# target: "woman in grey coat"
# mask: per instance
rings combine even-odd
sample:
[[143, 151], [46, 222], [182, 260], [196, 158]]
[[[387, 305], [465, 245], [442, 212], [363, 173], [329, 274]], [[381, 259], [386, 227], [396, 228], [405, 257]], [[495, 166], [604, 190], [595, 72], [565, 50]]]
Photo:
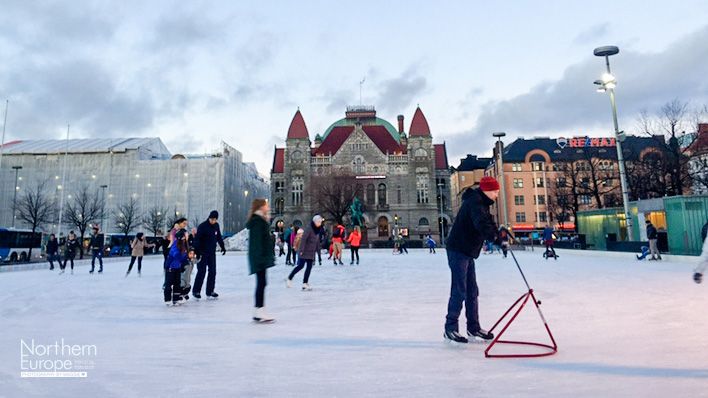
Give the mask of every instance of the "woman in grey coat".
[[315, 256], [315, 252], [320, 249], [320, 243], [319, 236], [322, 224], [322, 217], [319, 215], [315, 215], [312, 221], [306, 229], [300, 241], [299, 252], [299, 258], [297, 267], [293, 269], [286, 282], [288, 288], [292, 286], [292, 280], [295, 275], [306, 266], [303, 282], [302, 290], [311, 291], [312, 289], [308, 282]]

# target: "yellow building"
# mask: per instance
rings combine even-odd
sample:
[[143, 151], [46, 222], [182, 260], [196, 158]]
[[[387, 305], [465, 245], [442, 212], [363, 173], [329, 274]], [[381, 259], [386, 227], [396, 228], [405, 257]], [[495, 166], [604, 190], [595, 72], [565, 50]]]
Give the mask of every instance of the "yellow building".
[[481, 158], [468, 154], [466, 158], [461, 160], [460, 165], [456, 168], [452, 168], [452, 173], [450, 178], [452, 214], [457, 214], [461, 205], [462, 198], [462, 194], [468, 187], [477, 187], [480, 180], [485, 175], [485, 171], [491, 162], [493, 158]]

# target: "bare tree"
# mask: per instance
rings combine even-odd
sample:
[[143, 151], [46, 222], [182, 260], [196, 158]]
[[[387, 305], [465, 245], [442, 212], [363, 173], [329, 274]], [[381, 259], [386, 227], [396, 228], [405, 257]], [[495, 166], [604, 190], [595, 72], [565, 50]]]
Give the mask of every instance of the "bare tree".
[[152, 233], [155, 238], [158, 232], [162, 231], [164, 228], [167, 215], [167, 210], [161, 209], [157, 207], [152, 207], [154, 208], [149, 209], [145, 217], [143, 218], [142, 223], [145, 226], [146, 230]]
[[182, 218], [186, 218], [186, 214], [184, 212], [180, 212], [176, 207], [173, 207], [173, 208], [169, 213], [167, 217], [167, 232], [171, 231], [174, 226], [174, 225], [178, 219]]
[[85, 233], [91, 224], [100, 218], [103, 205], [102, 201], [98, 193], [92, 193], [89, 189], [87, 185], [83, 185], [75, 191], [71, 201], [66, 203], [64, 211], [67, 223], [77, 228], [80, 234], [80, 258], [83, 258], [83, 245]]
[[309, 192], [313, 210], [318, 213], [325, 215], [340, 224], [343, 224], [345, 215], [349, 212], [355, 197], [363, 195], [363, 189], [356, 179], [355, 175], [347, 171], [334, 171], [330, 173], [320, 177], [313, 178], [312, 188]]
[[113, 217], [116, 228], [126, 236], [137, 227], [141, 224], [141, 216], [137, 202], [133, 197], [129, 201], [118, 205]]
[[[17, 214], [17, 218], [22, 221], [30, 227], [33, 234], [45, 224], [50, 223], [55, 220], [56, 210], [56, 205], [55, 201], [50, 195], [45, 192], [45, 188], [46, 182], [38, 182], [36, 187], [26, 189], [13, 203], [13, 208]], [[32, 248], [30, 247], [27, 261], [31, 259]]]

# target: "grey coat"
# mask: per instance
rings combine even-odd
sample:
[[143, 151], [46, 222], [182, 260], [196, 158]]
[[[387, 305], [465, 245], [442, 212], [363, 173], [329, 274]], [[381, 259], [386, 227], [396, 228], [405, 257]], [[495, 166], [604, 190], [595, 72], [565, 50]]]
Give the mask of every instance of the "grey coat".
[[299, 248], [300, 258], [307, 260], [314, 260], [316, 251], [320, 248], [319, 233], [321, 227], [316, 227], [312, 221], [306, 229], [301, 239]]

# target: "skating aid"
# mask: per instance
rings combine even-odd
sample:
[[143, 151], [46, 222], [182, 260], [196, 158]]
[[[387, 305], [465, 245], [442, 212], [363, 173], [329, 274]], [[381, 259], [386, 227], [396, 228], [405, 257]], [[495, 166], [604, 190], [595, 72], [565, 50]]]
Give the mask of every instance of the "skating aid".
[[[524, 358], [548, 356], [555, 354], [557, 351], [557, 345], [540, 308], [541, 301], [536, 299], [520, 266], [515, 256], [513, 251], [509, 248], [512, 257], [529, 291], [521, 296], [502, 316], [488, 332], [491, 332], [519, 305], [516, 311], [485, 351], [485, 356], [489, 358], [491, 357], [498, 358]], [[499, 340], [519, 314], [530, 299], [533, 301], [553, 345], [539, 343], [515, 341]], [[542, 347], [551, 351], [535, 354], [490, 354], [490, 350], [497, 344], [511, 344]]]

